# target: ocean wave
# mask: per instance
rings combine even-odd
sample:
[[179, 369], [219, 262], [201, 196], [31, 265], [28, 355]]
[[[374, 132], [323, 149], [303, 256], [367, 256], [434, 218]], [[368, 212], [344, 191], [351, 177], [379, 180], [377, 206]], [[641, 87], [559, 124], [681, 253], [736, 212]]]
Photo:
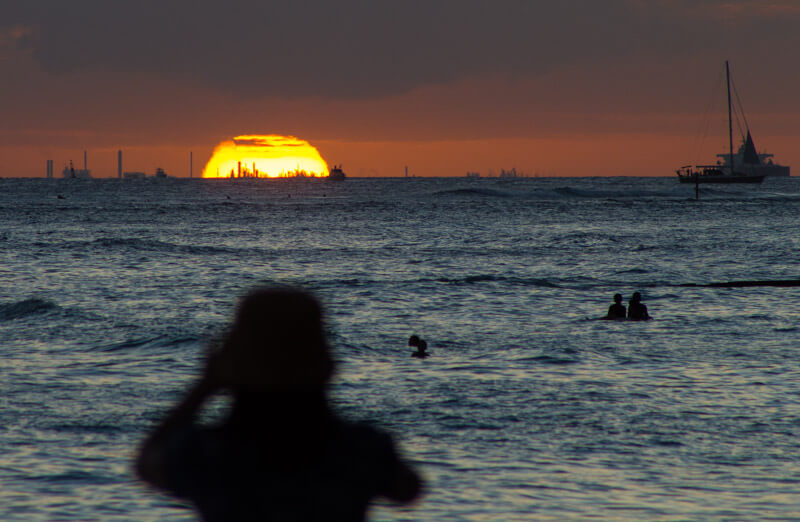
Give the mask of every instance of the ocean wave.
[[622, 199], [667, 199], [684, 197], [686, 194], [669, 191], [655, 191], [628, 189], [586, 189], [567, 186], [550, 188], [538, 188], [526, 191], [515, 191], [472, 187], [438, 191], [432, 195], [437, 196], [457, 196], [495, 198], [508, 198], [542, 200], [597, 199], [611, 200]]
[[461, 188], [459, 189], [455, 189], [438, 191], [434, 193], [434, 196], [484, 196], [500, 198], [514, 197], [514, 194], [504, 191], [486, 188]]
[[16, 302], [0, 304], [0, 321], [9, 321], [29, 316], [43, 314], [56, 310], [59, 307], [54, 303], [46, 300], [35, 298], [31, 298]]
[[642, 268], [634, 267], [636, 268], [631, 268], [623, 270], [617, 272], [617, 274], [646, 274], [650, 272], [650, 270]]
[[540, 355], [530, 358], [530, 360], [540, 364], [547, 365], [565, 365], [576, 364], [580, 361], [563, 357], [558, 357], [547, 355]]
[[111, 352], [122, 351], [141, 348], [173, 348], [188, 345], [192, 345], [201, 342], [201, 338], [196, 336], [181, 335], [173, 336], [163, 334], [152, 337], [145, 337], [130, 339], [124, 341], [97, 347], [98, 351]]
[[630, 190], [613, 190], [583, 189], [565, 186], [552, 189], [553, 194], [562, 198], [583, 199], [659, 199], [676, 197], [676, 193], [664, 191]]
[[[64, 244], [69, 248], [85, 251], [87, 249], [103, 249], [107, 250], [126, 249], [141, 251], [198, 255], [210, 255], [240, 253], [242, 249], [219, 246], [197, 245], [188, 245], [169, 242], [128, 237], [118, 238], [107, 237], [84, 241], [65, 241]], [[53, 244], [39, 242], [36, 246], [52, 248]]]
[[460, 285], [466, 285], [487, 282], [504, 282], [522, 286], [529, 286], [551, 288], [560, 288], [560, 285], [543, 278], [522, 278], [511, 276], [503, 276], [491, 274], [478, 274], [455, 278], [442, 277], [434, 279], [420, 280], [422, 282], [432, 281], [435, 282]]

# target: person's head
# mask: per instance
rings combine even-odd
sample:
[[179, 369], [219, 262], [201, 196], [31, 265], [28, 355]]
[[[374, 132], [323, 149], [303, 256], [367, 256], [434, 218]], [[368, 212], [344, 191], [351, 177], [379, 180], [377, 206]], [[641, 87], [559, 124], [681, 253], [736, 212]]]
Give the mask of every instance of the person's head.
[[419, 336], [415, 335], [411, 335], [408, 342], [408, 346], [418, 346], [420, 342], [420, 340]]
[[622, 295], [618, 293], [616, 293], [613, 298], [615, 303], [620, 304], [622, 301]]
[[418, 352], [422, 353], [426, 353], [425, 352], [427, 348], [427, 342], [424, 340], [420, 340], [418, 345], [417, 346]]
[[334, 366], [324, 334], [321, 306], [313, 296], [301, 290], [286, 288], [262, 288], [251, 291], [240, 301], [232, 327], [224, 341], [219, 355], [234, 391], [289, 391], [323, 389], [332, 374]]
[[632, 296], [631, 301], [635, 303], [639, 303], [640, 302], [642, 297], [640, 293], [641, 292], [634, 292]]

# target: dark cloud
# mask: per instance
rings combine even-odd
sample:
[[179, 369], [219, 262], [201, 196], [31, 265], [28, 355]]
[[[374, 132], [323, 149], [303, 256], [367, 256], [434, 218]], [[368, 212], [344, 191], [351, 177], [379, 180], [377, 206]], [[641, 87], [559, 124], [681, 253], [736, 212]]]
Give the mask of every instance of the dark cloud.
[[798, 15], [787, 2], [784, 10], [758, 8], [758, 2], [729, 0], [724, 1], [561, 0], [557, 2], [529, 0], [314, 0], [287, 2], [257, 1], [114, 0], [30, 1], [0, 5], [0, 26], [17, 29], [16, 45], [28, 49], [42, 69], [51, 74], [63, 75], [75, 72], [141, 72], [243, 96], [379, 97], [404, 92], [422, 85], [447, 83], [464, 77], [494, 75], [531, 76], [568, 64], [605, 63], [612, 69], [615, 62], [642, 56], [649, 60], [669, 60], [706, 50], [743, 47], [742, 39], [796, 41]]

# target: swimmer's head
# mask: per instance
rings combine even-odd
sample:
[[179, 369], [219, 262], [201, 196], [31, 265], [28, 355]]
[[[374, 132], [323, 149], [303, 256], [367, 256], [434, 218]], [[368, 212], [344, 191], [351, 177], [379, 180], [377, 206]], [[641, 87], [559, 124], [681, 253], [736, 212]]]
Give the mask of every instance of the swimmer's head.
[[280, 288], [267, 288], [253, 290], [240, 301], [232, 327], [223, 344], [221, 354], [232, 383], [232, 387], [258, 391], [318, 388], [324, 386], [332, 375], [333, 365], [324, 333], [321, 307], [313, 296], [301, 290]]
[[631, 300], [634, 302], [638, 302], [642, 300], [641, 299], [642, 297], [640, 292], [634, 292], [634, 293]]
[[420, 340], [419, 336], [415, 335], [411, 335], [408, 342], [408, 346], [418, 346], [420, 342]]
[[418, 352], [423, 353], [426, 351], [427, 347], [427, 342], [424, 340], [420, 340], [418, 346], [417, 344]]
[[621, 294], [617, 293], [616, 293], [613, 298], [615, 303], [621, 303], [623, 298]]

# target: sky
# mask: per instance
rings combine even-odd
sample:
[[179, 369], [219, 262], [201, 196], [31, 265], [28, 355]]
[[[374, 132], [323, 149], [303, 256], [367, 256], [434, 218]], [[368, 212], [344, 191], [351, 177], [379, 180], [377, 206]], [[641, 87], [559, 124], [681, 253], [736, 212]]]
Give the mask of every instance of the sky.
[[0, 177], [44, 176], [46, 159], [53, 159], [57, 173], [71, 159], [82, 165], [84, 149], [95, 177], [116, 176], [116, 150], [123, 150], [124, 169], [153, 173], [158, 166], [175, 176], [188, 176], [190, 150], [196, 177], [218, 143], [243, 134], [289, 134], [312, 142], [330, 165], [342, 164], [349, 176], [403, 176], [405, 166], [417, 176], [463, 176], [468, 170], [486, 175], [508, 169], [544, 176], [671, 176], [679, 165], [710, 162], [728, 146], [723, 77], [724, 61], [729, 59], [736, 87], [758, 150], [774, 153], [778, 162], [800, 168], [800, 0], [790, 0], [312, 0], [285, 2], [266, 0], [69, 0], [6, 0], [0, 4]]

